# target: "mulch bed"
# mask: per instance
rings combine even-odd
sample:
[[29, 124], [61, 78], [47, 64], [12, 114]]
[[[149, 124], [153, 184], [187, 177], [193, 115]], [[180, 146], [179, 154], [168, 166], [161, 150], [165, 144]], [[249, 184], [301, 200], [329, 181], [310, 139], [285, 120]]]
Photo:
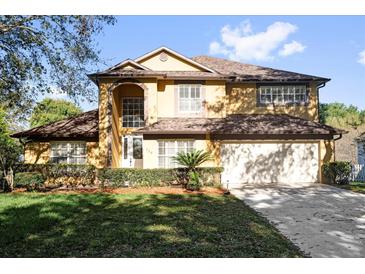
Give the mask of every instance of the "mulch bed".
[[[188, 194], [198, 194], [219, 195], [223, 195], [225, 191], [224, 189], [212, 187], [205, 187], [198, 191], [190, 191], [183, 188], [171, 187], [140, 187], [136, 188], [107, 188], [103, 189], [97, 188], [73, 189], [51, 189], [39, 192], [37, 193], [52, 194], [92, 194], [97, 193], [120, 194], [171, 194], [175, 195]], [[26, 188], [18, 188], [13, 191], [19, 193], [26, 192]]]

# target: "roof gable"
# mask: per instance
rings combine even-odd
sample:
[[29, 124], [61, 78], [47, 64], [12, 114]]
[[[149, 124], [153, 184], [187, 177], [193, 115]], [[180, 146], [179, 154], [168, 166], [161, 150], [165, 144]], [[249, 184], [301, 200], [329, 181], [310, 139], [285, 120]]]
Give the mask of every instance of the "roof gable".
[[196, 71], [216, 73], [214, 70], [195, 61], [181, 54], [166, 47], [161, 47], [148, 53], [134, 60], [138, 63], [154, 71]]
[[148, 68], [138, 63], [133, 60], [129, 59], [127, 59], [123, 61], [108, 69], [105, 71], [111, 72], [109, 71], [120, 70], [149, 70]]

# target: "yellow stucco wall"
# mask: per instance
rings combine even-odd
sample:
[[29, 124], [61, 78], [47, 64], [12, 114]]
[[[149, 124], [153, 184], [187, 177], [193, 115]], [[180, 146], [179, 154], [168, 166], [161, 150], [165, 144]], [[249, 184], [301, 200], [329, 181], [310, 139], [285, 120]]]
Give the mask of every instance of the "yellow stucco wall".
[[111, 81], [104, 81], [106, 82], [101, 82], [99, 86], [99, 166], [104, 167], [108, 166], [107, 165], [108, 145], [108, 137], [109, 139], [108, 132], [109, 123], [108, 110], [108, 89], [111, 87], [112, 83]]
[[322, 170], [323, 172], [323, 164], [332, 161], [334, 161], [335, 149], [335, 145], [333, 140], [322, 140], [321, 139], [319, 148], [320, 158], [320, 179], [321, 183], [329, 183], [329, 182], [324, 176]]
[[[143, 168], [158, 168], [158, 141], [161, 140], [171, 140], [169, 139], [159, 139], [157, 140], [144, 140], [143, 143]], [[207, 151], [208, 149], [208, 145], [207, 141], [202, 139], [203, 140], [195, 140], [194, 143], [194, 148], [198, 150], [202, 150]], [[201, 166], [213, 167], [211, 166], [217, 166], [215, 160], [214, 160], [205, 163]], [[178, 139], [181, 140], [193, 140], [191, 139]], [[173, 140], [177, 140], [175, 139], [170, 139]]]
[[24, 159], [25, 163], [34, 164], [43, 164], [48, 162], [50, 154], [50, 146], [49, 142], [30, 142], [25, 145], [24, 152]]
[[87, 164], [93, 165], [97, 167], [97, 168], [101, 168], [103, 166], [100, 166], [99, 151], [99, 143], [97, 142], [88, 142], [86, 143], [87, 149]]
[[[201, 117], [215, 118], [224, 117], [229, 114], [266, 114], [270, 113], [277, 114], [287, 114], [311, 120], [318, 121], [317, 100], [317, 95], [315, 83], [310, 83], [309, 102], [307, 105], [286, 106], [257, 106], [257, 97], [256, 84], [227, 84], [223, 81], [205, 81], [204, 87], [205, 89], [205, 98], [204, 106], [205, 110]], [[158, 82], [157, 105], [157, 116], [163, 118], [184, 116], [176, 111], [176, 102], [178, 94], [175, 91], [175, 82], [172, 80], [162, 80]]]
[[167, 56], [167, 60], [165, 61], [161, 61], [160, 59], [160, 55], [161, 53], [159, 52], [149, 57], [144, 60], [139, 61], [138, 63], [152, 70], [157, 71], [201, 71], [203, 70], [199, 68], [186, 61], [175, 56], [165, 51], [164, 52]]
[[121, 85], [116, 88], [112, 92], [112, 140], [111, 144], [112, 152], [112, 167], [120, 167], [120, 158], [122, 154], [122, 150], [121, 137], [122, 135], [131, 133], [135, 129], [126, 128], [122, 128], [122, 110], [123, 112], [121, 100], [125, 97], [144, 97], [144, 92], [142, 88], [136, 85], [127, 84], [125, 85]]
[[[322, 165], [327, 162], [334, 160], [333, 141], [329, 140], [320, 140], [322, 141], [314, 140], [281, 140], [249, 141], [241, 140], [240, 142], [254, 143], [271, 142], [275, 143], [279, 142], [285, 142], [314, 143], [318, 143], [319, 147], [319, 155], [320, 163], [319, 161], [320, 169], [319, 173], [320, 182], [324, 183], [325, 179], [322, 174]], [[203, 166], [217, 167], [221, 166], [220, 152], [222, 141], [218, 141], [210, 140], [210, 136], [206, 135], [206, 140], [195, 140], [194, 144], [194, 148], [200, 150], [209, 151], [213, 157], [213, 161], [206, 162]], [[143, 146], [144, 168], [158, 168], [158, 140], [144, 140]]]
[[[112, 157], [111, 166], [115, 168], [122, 167], [121, 163], [122, 147], [121, 139], [123, 135], [128, 135], [137, 129], [133, 128], [122, 128], [122, 108], [121, 101], [123, 97], [145, 97], [145, 110], [146, 124], [157, 121], [157, 81], [152, 79], [140, 79], [138, 85], [129, 83], [118, 85], [112, 92], [112, 115], [111, 124], [112, 128], [111, 145], [111, 155]], [[102, 165], [106, 166], [106, 160], [104, 160]], [[101, 154], [103, 158], [106, 158], [105, 154]], [[107, 128], [103, 127], [105, 133]], [[103, 141], [107, 144], [107, 139]], [[99, 92], [107, 92], [101, 90]], [[107, 103], [104, 103], [106, 108]]]
[[[226, 113], [224, 107], [224, 102], [226, 93], [225, 88], [225, 81], [211, 81], [205, 81], [204, 87], [205, 91], [204, 92], [205, 96], [203, 106], [204, 110], [201, 115], [201, 117], [213, 118], [224, 117]], [[157, 115], [159, 118], [163, 118], [180, 117], [185, 115], [177, 112], [177, 107], [178, 107], [176, 103], [178, 99], [178, 95], [175, 90], [175, 85], [179, 85], [175, 81], [171, 80], [161, 80], [158, 82], [157, 103]]]
[[[121, 167], [120, 160], [122, 153], [121, 137], [125, 134], [129, 134], [136, 129], [121, 128], [121, 107], [120, 102], [121, 96], [144, 96], [145, 100], [145, 109], [146, 125], [156, 122], [158, 118], [166, 118], [184, 116], [176, 111], [177, 105], [177, 96], [175, 88], [176, 81], [165, 79], [150, 79], [140, 78], [132, 80], [137, 83], [131, 83], [127, 85], [117, 86], [111, 93], [112, 117], [107, 118], [108, 95], [108, 91], [118, 79], [100, 79], [99, 88], [99, 166], [107, 166], [107, 159], [109, 144], [111, 145], [111, 167]], [[209, 118], [224, 117], [229, 114], [263, 114], [265, 113], [288, 114], [312, 120], [318, 120], [317, 101], [317, 93], [315, 83], [310, 83], [310, 93], [308, 106], [257, 106], [256, 91], [256, 84], [226, 84], [225, 81], [213, 80], [209, 81], [204, 81], [204, 110], [200, 116]], [[154, 55], [139, 61], [140, 64], [153, 70], [158, 71], [201, 71], [202, 69], [191, 64], [182, 59], [167, 52], [168, 57], [166, 61], [160, 61], [160, 52]], [[155, 164], [149, 164], [148, 153], [144, 155], [144, 167]], [[108, 128], [112, 127], [112, 134], [108, 137]], [[141, 95], [141, 88], [144, 90]], [[147, 150], [149, 145], [147, 141]], [[109, 120], [111, 124], [107, 124]]]
[[247, 114], [265, 114], [269, 113], [280, 114], [287, 114], [307, 119], [312, 120], [318, 121], [317, 100], [317, 93], [315, 84], [314, 82], [310, 84], [309, 101], [308, 105], [304, 106], [264, 106], [256, 107], [256, 84], [227, 84], [227, 95], [226, 99], [227, 109], [227, 114], [236, 114], [240, 113]]
[[[30, 142], [25, 145], [24, 155], [25, 159], [24, 158], [25, 163], [36, 164], [43, 164], [48, 162], [50, 157], [51, 151], [50, 146], [50, 142]], [[99, 163], [99, 146], [98, 142], [86, 142], [87, 154], [87, 163], [93, 165], [97, 167], [101, 167]]]

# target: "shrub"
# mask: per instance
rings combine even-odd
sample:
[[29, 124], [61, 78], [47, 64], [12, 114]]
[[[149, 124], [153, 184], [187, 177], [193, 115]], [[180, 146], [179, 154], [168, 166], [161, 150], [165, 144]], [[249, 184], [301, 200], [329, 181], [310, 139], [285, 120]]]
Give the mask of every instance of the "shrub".
[[46, 178], [45, 184], [50, 185], [59, 185], [57, 186], [66, 185], [74, 186], [79, 185], [92, 185], [95, 183], [96, 169], [94, 166], [90, 165], [66, 164], [55, 164], [24, 164], [17, 166], [17, 172], [38, 172], [42, 174], [44, 178]]
[[195, 191], [200, 189], [202, 186], [200, 180], [200, 178], [198, 172], [194, 171], [189, 171], [188, 174], [188, 180], [185, 186], [186, 189], [189, 190]]
[[180, 165], [186, 167], [185, 177], [184, 182], [185, 180], [185, 188], [192, 190], [199, 190], [201, 186], [199, 176], [201, 175], [197, 171], [197, 167], [205, 162], [213, 159], [209, 152], [205, 152], [202, 150], [194, 150], [190, 152], [178, 152], [177, 156], [173, 157], [174, 161]]
[[158, 186], [167, 185], [174, 180], [173, 176], [170, 170], [166, 169], [149, 169], [127, 168], [118, 168], [116, 169], [107, 168], [99, 170], [98, 179], [101, 181], [103, 186], [117, 187], [126, 186]]
[[39, 190], [39, 188], [43, 186], [45, 179], [43, 175], [39, 172], [23, 172], [19, 173], [16, 173], [14, 179], [15, 187], [25, 187], [28, 191]]
[[[184, 175], [188, 171], [184, 168], [170, 169], [149, 169], [127, 168], [118, 168], [116, 169], [107, 168], [99, 170], [98, 177], [103, 186], [112, 187], [133, 186], [131, 187], [146, 186], [150, 187], [157, 186], [184, 185]], [[202, 179], [202, 185], [208, 186], [209, 185], [220, 185], [220, 174], [223, 168], [207, 167], [205, 168], [198, 168], [197, 171], [200, 175]]]
[[350, 162], [342, 161], [336, 161], [332, 162], [326, 163], [323, 166], [323, 172], [326, 177], [331, 180], [332, 183], [341, 184], [348, 184], [349, 182], [349, 178], [352, 170]]

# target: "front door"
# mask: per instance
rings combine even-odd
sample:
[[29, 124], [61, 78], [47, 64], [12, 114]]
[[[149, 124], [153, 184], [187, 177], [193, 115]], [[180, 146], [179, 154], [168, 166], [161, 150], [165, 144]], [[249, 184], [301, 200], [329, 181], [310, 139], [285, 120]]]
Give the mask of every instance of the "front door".
[[120, 165], [124, 168], [142, 168], [143, 166], [143, 136], [126, 135], [122, 137], [122, 165]]

